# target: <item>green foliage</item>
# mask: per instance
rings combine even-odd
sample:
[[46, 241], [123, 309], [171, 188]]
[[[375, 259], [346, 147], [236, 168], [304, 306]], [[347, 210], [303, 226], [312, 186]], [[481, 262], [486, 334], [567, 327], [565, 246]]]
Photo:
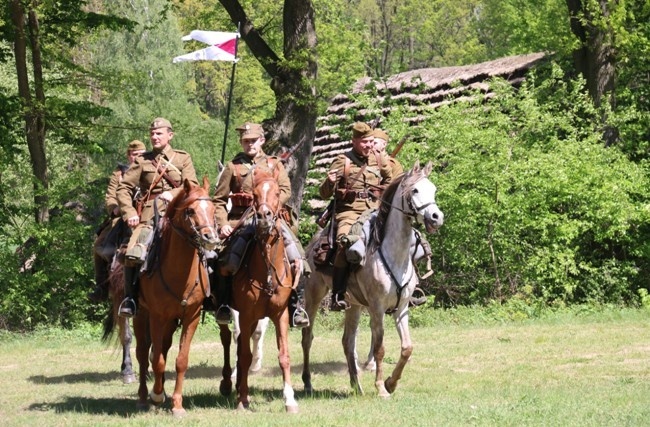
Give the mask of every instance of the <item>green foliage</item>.
[[435, 180], [440, 188], [439, 202], [447, 214], [445, 226], [433, 242], [445, 264], [439, 267], [446, 278], [438, 285], [460, 292], [462, 302], [473, 302], [506, 299], [530, 288], [531, 295], [548, 303], [569, 303], [599, 301], [616, 303], [631, 300], [644, 275], [639, 269], [636, 254], [646, 236], [634, 232], [648, 221], [648, 212], [638, 203], [646, 198], [648, 181], [643, 171], [615, 150], [602, 147], [599, 130], [594, 127], [598, 114], [584, 95], [580, 83], [567, 83], [558, 76], [539, 83], [526, 84], [518, 93], [504, 85], [493, 102], [447, 107], [434, 112], [422, 127], [426, 129], [429, 147], [426, 155], [439, 165]]

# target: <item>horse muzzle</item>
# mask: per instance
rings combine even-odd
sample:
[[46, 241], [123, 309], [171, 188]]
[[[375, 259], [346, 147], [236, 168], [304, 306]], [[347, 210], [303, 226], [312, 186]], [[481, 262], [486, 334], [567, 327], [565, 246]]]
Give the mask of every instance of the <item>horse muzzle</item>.
[[216, 249], [220, 242], [218, 236], [214, 230], [210, 228], [210, 230], [200, 234], [200, 244], [203, 249], [208, 251], [212, 251]]
[[437, 231], [443, 224], [444, 220], [444, 214], [438, 210], [437, 212], [425, 214], [423, 218], [423, 223], [428, 234], [429, 233], [433, 233]]

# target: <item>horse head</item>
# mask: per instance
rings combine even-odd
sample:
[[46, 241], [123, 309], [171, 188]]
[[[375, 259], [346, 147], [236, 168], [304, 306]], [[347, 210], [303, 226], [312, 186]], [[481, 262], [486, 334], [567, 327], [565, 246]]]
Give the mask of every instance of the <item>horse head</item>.
[[215, 212], [215, 208], [209, 196], [209, 183], [207, 177], [203, 177], [203, 186], [192, 184], [189, 180], [185, 179], [183, 183], [183, 191], [178, 194], [170, 203], [165, 214], [174, 229], [186, 237], [190, 240], [195, 247], [207, 250], [214, 250], [217, 246], [219, 242], [218, 234], [216, 231]]
[[444, 215], [442, 211], [438, 208], [436, 201], [436, 196], [437, 188], [428, 178], [432, 168], [432, 163], [428, 162], [424, 168], [420, 168], [419, 161], [416, 161], [412, 169], [407, 173], [405, 186], [410, 190], [406, 197], [406, 201], [412, 214], [418, 222], [424, 225], [427, 233], [433, 233], [443, 225]]
[[280, 206], [280, 190], [276, 174], [271, 174], [262, 170], [254, 170], [253, 175], [253, 204], [255, 211], [256, 224], [258, 231], [263, 232], [270, 233], [275, 226]]

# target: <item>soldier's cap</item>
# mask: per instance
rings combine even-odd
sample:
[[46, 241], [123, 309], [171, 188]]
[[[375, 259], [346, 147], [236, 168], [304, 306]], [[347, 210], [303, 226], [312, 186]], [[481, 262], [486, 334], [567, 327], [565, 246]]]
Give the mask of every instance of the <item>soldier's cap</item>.
[[146, 149], [146, 147], [144, 143], [139, 140], [133, 140], [128, 144], [127, 151], [147, 150]]
[[240, 139], [256, 139], [260, 137], [264, 137], [264, 132], [263, 127], [259, 124], [247, 122], [235, 129], [240, 133]]
[[150, 126], [150, 130], [153, 130], [164, 127], [169, 129], [170, 131], [173, 130], [172, 126], [169, 120], [166, 119], [161, 117], [158, 117], [153, 120]]
[[389, 141], [389, 137], [387, 133], [381, 129], [377, 128], [375, 128], [372, 133], [372, 135], [374, 138], [378, 138], [382, 139], [387, 142]]
[[352, 137], [355, 139], [362, 138], [366, 138], [372, 136], [372, 129], [367, 123], [361, 122], [355, 122], [352, 127]]

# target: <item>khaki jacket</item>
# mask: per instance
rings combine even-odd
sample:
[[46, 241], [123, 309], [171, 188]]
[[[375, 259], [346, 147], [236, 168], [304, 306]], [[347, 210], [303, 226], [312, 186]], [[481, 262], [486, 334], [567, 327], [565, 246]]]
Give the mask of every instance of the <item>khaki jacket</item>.
[[245, 206], [232, 206], [229, 213], [227, 207], [228, 201], [231, 194], [244, 193], [248, 194], [252, 196], [253, 188], [251, 169], [254, 167], [271, 173], [271, 168], [279, 170], [278, 182], [280, 190], [280, 202], [281, 206], [285, 206], [291, 195], [291, 184], [289, 178], [282, 162], [276, 157], [267, 155], [261, 151], [253, 160], [244, 153], [237, 154], [233, 160], [227, 164], [217, 184], [213, 198], [213, 202], [215, 206], [217, 226], [221, 227], [230, 223], [231, 226], [240, 219], [246, 208]]
[[389, 162], [391, 166], [392, 172], [392, 176], [393, 180], [395, 178], [404, 172], [404, 170], [400, 162], [396, 159], [392, 157], [388, 157]]
[[128, 168], [128, 165], [118, 164], [117, 168], [113, 171], [105, 194], [105, 207], [109, 216], [113, 217], [113, 212], [114, 208], [119, 206], [117, 198], [117, 189], [123, 177], [123, 175]]
[[[140, 222], [146, 222], [152, 219], [154, 214], [153, 204], [156, 197], [165, 191], [170, 191], [173, 197], [180, 193], [183, 182], [186, 178], [195, 185], [199, 185], [191, 157], [187, 152], [173, 149], [169, 144], [161, 152], [151, 151], [137, 157], [126, 172], [117, 189], [117, 198], [124, 221], [138, 214], [134, 206], [133, 199], [138, 189], [143, 196], [158, 178], [163, 167], [167, 165], [164, 171], [176, 183], [177, 188], [165, 178], [161, 178], [151, 190], [140, 215]], [[158, 207], [162, 213], [165, 207], [164, 202], [159, 201]], [[158, 168], [154, 167], [153, 161], [157, 162]]]
[[[335, 184], [331, 182], [326, 178], [319, 188], [321, 198], [328, 199], [333, 196], [337, 197], [335, 214], [337, 221], [355, 219], [368, 208], [377, 208], [378, 202], [374, 197], [369, 197], [367, 193], [371, 190], [375, 190], [375, 186], [385, 185], [390, 183], [392, 179], [392, 169], [385, 153], [372, 153], [366, 158], [358, 155], [353, 149], [338, 156], [331, 165], [330, 170], [337, 169], [341, 175], [338, 184], [337, 195], [334, 191]], [[355, 197], [341, 197], [343, 188], [355, 193]], [[349, 172], [344, 173], [347, 158], [349, 161]], [[366, 167], [360, 175], [359, 172], [365, 164]]]

